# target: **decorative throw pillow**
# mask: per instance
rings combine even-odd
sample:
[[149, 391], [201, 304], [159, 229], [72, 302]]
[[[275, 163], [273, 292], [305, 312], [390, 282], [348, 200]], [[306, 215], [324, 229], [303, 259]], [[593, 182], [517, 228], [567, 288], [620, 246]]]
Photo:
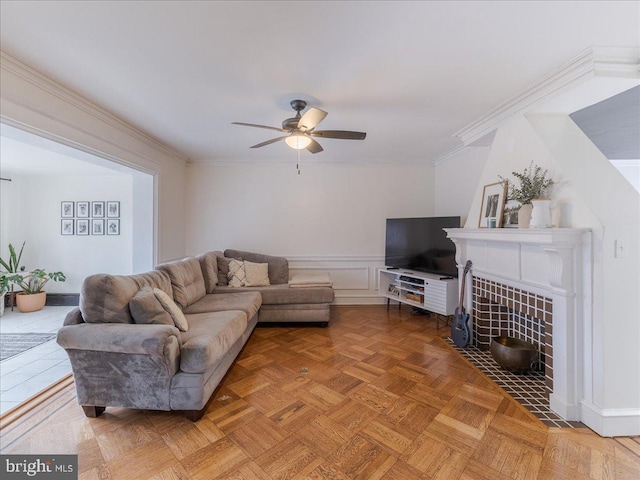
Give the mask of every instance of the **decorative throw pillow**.
[[181, 331], [186, 332], [189, 327], [187, 320], [182, 311], [170, 296], [165, 292], [157, 288], [153, 288], [153, 293], [171, 317], [175, 326]]
[[[234, 259], [222, 256], [217, 256], [218, 280], [218, 285], [228, 285], [229, 263]], [[242, 261], [242, 258], [237, 259]]]
[[233, 259], [229, 262], [228, 285], [231, 287], [240, 287], [245, 286], [246, 276], [244, 262], [240, 260]]
[[136, 293], [129, 303], [130, 312], [136, 324], [157, 324], [174, 325], [174, 321], [157, 298], [152, 288], [146, 285]]
[[246, 278], [245, 283], [246, 286], [266, 286], [270, 285], [268, 274], [268, 263], [255, 263], [244, 260], [244, 265]]

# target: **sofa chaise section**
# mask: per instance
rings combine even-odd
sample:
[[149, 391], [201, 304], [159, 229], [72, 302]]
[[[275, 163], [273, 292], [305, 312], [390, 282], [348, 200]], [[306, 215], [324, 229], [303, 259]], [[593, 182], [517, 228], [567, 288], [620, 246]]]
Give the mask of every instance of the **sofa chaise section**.
[[[199, 256], [205, 283], [208, 287], [207, 293], [216, 295], [231, 295], [241, 292], [256, 292], [261, 294], [262, 302], [258, 316], [258, 321], [262, 323], [319, 323], [326, 327], [330, 321], [330, 306], [334, 300], [334, 289], [330, 286], [319, 286], [303, 288], [291, 288], [289, 284], [290, 276], [288, 260], [283, 257], [267, 255], [256, 253], [231, 249], [227, 249], [223, 253], [219, 251], [208, 252]], [[221, 265], [233, 258], [260, 264], [268, 264], [269, 286], [249, 286], [235, 287], [229, 286], [225, 280], [226, 272]]]

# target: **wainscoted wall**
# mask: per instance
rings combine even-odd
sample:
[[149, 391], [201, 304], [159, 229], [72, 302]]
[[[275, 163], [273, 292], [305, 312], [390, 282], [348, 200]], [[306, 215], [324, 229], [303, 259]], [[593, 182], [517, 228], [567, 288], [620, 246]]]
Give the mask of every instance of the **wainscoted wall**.
[[299, 274], [328, 273], [332, 280], [336, 298], [334, 303], [339, 305], [358, 304], [375, 304], [384, 303], [385, 299], [379, 297], [377, 292], [378, 284], [378, 269], [384, 267], [384, 256], [288, 256], [291, 277]]
[[301, 175], [297, 175], [294, 162], [278, 164], [209, 165], [192, 165], [188, 166], [187, 229], [188, 254], [231, 248], [282, 256], [289, 258], [291, 274], [310, 272], [328, 272], [333, 279], [337, 304], [365, 304], [383, 302], [376, 294], [377, 269], [384, 264], [386, 218], [429, 216], [433, 214], [433, 167], [422, 165], [363, 165], [331, 164], [329, 159], [303, 165]]

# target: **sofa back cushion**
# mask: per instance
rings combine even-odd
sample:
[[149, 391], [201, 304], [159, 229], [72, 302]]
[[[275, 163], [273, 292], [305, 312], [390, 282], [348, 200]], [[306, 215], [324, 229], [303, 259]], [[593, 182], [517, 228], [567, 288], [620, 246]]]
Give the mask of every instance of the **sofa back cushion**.
[[204, 280], [199, 260], [193, 257], [166, 263], [159, 265], [156, 269], [166, 272], [170, 278], [173, 291], [173, 298], [178, 305], [183, 309], [189, 305], [201, 299], [206, 293]]
[[218, 268], [216, 252], [206, 252], [208, 253], [201, 254], [196, 257], [199, 261], [204, 280], [206, 293], [208, 294], [212, 294], [218, 282]]
[[84, 280], [81, 290], [79, 307], [85, 322], [90, 323], [134, 323], [129, 307], [129, 303], [139, 290], [146, 286], [161, 289], [169, 295], [173, 294], [169, 275], [161, 271], [152, 271], [146, 273], [128, 276], [104, 274], [91, 275]]
[[288, 283], [289, 279], [289, 269], [288, 260], [283, 257], [273, 256], [250, 252], [228, 249], [224, 251], [224, 256], [227, 257], [241, 259], [255, 263], [268, 263], [268, 273], [270, 284], [275, 285]]

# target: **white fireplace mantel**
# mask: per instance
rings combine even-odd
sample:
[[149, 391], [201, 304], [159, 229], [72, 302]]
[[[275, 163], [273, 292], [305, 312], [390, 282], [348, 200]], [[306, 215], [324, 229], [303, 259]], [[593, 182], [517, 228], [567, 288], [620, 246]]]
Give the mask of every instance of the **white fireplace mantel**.
[[483, 274], [497, 281], [521, 288], [525, 286], [536, 293], [543, 294], [551, 290], [572, 294], [576, 291], [578, 279], [573, 268], [577, 259], [575, 255], [580, 255], [585, 247], [590, 253], [591, 245], [591, 232], [587, 229], [554, 228], [544, 229], [511, 229], [501, 228], [491, 229], [485, 228], [481, 229], [460, 228], [444, 230], [457, 246], [456, 257], [457, 265], [463, 265], [468, 259], [472, 260], [474, 272]]
[[[468, 260], [472, 261], [471, 274], [551, 298], [553, 306], [553, 336], [554, 368], [553, 391], [550, 396], [550, 408], [567, 420], [582, 420], [580, 403], [583, 398], [583, 373], [589, 378], [592, 372], [592, 364], [583, 354], [585, 342], [590, 342], [591, 322], [591, 232], [587, 229], [552, 228], [548, 229], [483, 229], [458, 228], [445, 230], [447, 235], [456, 245], [456, 261], [461, 271]], [[466, 304], [471, 306], [471, 288], [467, 288]]]

